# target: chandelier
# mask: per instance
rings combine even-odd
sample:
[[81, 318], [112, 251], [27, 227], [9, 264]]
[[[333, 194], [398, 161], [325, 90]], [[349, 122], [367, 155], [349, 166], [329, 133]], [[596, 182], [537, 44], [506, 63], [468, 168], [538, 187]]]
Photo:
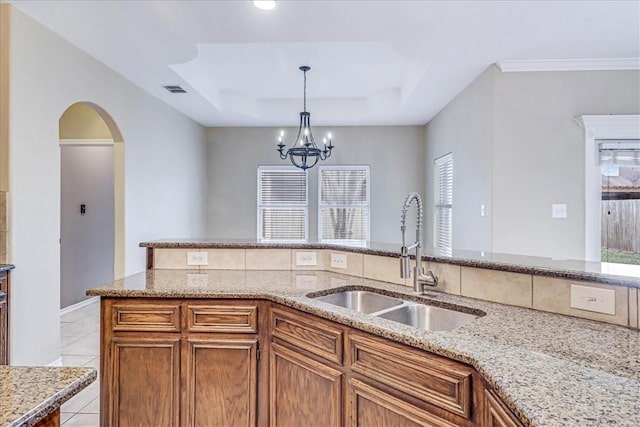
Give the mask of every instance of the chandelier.
[[330, 132], [323, 139], [323, 149], [318, 148], [315, 141], [311, 130], [310, 119], [310, 113], [306, 111], [306, 72], [310, 70], [310, 66], [302, 66], [298, 68], [304, 73], [304, 91], [303, 112], [300, 112], [300, 121], [298, 133], [291, 148], [285, 151], [285, 144], [283, 143], [284, 131], [281, 130], [278, 140], [277, 149], [282, 160], [289, 158], [291, 162], [294, 166], [304, 170], [311, 168], [317, 164], [319, 160], [326, 160], [331, 154], [333, 147]]

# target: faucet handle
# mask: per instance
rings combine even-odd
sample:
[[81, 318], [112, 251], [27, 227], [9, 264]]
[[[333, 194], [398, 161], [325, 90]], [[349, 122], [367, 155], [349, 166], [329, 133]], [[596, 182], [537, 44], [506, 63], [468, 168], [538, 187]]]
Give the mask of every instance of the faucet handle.
[[400, 277], [403, 278], [410, 278], [411, 274], [411, 270], [410, 259], [408, 255], [401, 255], [400, 258]]

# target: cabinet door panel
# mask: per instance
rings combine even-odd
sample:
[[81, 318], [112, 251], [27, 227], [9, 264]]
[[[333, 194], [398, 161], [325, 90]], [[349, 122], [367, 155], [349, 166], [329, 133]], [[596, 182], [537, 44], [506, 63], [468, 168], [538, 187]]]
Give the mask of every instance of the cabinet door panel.
[[506, 409], [496, 396], [490, 390], [484, 389], [485, 407], [485, 414], [484, 425], [488, 427], [520, 427], [521, 425], [510, 412], [508, 409]]
[[252, 426], [256, 424], [257, 397], [257, 353], [258, 341], [254, 339], [243, 340], [207, 339], [187, 339], [186, 352], [186, 377], [188, 381], [186, 403], [182, 406], [186, 409], [187, 426]]
[[323, 426], [341, 426], [342, 414], [342, 376], [341, 372], [277, 344], [273, 344], [270, 363], [270, 426], [289, 426], [296, 427], [308, 425]]
[[350, 413], [350, 425], [355, 426], [361, 426], [365, 427], [377, 425], [382, 426], [418, 426], [441, 427], [455, 427], [455, 424], [440, 418], [435, 415], [416, 407], [405, 401], [399, 399], [357, 379], [351, 379], [349, 391]]
[[180, 338], [174, 336], [160, 339], [128, 338], [114, 337], [111, 342], [111, 376], [102, 386], [102, 396], [113, 393], [114, 398], [110, 402], [111, 408], [107, 425], [114, 426], [175, 426], [179, 425]]

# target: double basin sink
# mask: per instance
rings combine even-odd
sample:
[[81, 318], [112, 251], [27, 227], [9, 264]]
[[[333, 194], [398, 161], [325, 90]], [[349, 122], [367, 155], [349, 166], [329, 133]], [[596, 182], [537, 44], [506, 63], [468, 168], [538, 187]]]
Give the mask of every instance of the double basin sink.
[[408, 325], [422, 330], [437, 331], [449, 331], [469, 323], [479, 317], [472, 314], [414, 302], [362, 290], [339, 292], [313, 298], [319, 301], [353, 310], [361, 313], [370, 314], [378, 317]]

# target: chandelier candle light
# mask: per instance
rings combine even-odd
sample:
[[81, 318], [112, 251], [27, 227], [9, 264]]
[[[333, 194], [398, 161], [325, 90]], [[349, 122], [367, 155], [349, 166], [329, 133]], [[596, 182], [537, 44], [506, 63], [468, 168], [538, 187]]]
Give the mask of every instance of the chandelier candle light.
[[311, 130], [310, 119], [310, 113], [306, 111], [306, 72], [310, 70], [310, 66], [302, 66], [298, 68], [304, 73], [304, 95], [303, 112], [300, 112], [300, 121], [298, 133], [292, 147], [285, 152], [285, 144], [283, 143], [284, 131], [280, 131], [277, 147], [281, 159], [284, 160], [288, 157], [293, 165], [303, 170], [311, 168], [317, 164], [319, 160], [326, 160], [331, 154], [333, 147], [330, 133], [329, 132], [323, 140], [324, 149], [320, 149], [316, 144]]

